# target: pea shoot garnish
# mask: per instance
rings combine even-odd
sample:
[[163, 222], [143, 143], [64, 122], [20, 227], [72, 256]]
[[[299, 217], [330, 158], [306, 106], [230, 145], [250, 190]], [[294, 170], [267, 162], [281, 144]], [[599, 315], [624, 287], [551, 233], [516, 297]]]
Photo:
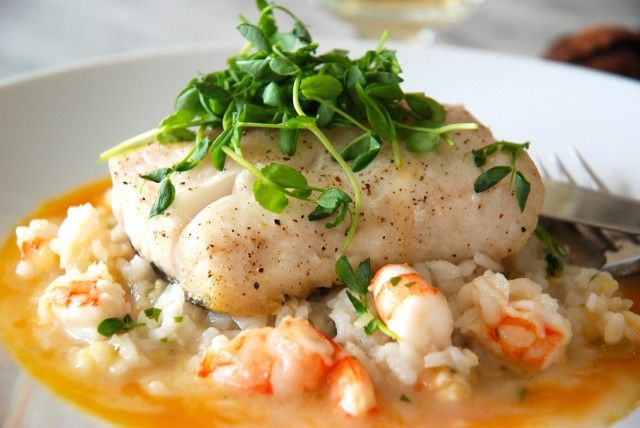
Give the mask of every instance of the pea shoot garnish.
[[503, 141], [499, 141], [488, 145], [478, 149], [472, 150], [475, 165], [481, 167], [485, 165], [487, 161], [487, 157], [498, 151], [511, 155], [511, 161], [509, 165], [505, 165], [495, 166], [481, 173], [476, 179], [474, 183], [474, 192], [480, 193], [490, 189], [510, 174], [510, 186], [513, 186], [516, 200], [520, 211], [524, 211], [530, 190], [530, 184], [516, 166], [516, 161], [519, 155], [529, 148], [529, 143], [521, 144]]
[[546, 270], [548, 275], [555, 275], [563, 271], [565, 261], [569, 254], [568, 249], [560, 244], [542, 224], [538, 224], [534, 232], [535, 236], [541, 241], [545, 249], [544, 257], [547, 264], [547, 268]]
[[[446, 112], [438, 102], [422, 93], [405, 93], [401, 88], [401, 69], [394, 51], [384, 47], [386, 32], [376, 48], [355, 59], [350, 58], [347, 51], [338, 49], [322, 54], [315, 53], [319, 45], [313, 42], [305, 25], [289, 9], [263, 0], [256, 0], [259, 16], [255, 24], [243, 18], [237, 29], [247, 42], [239, 54], [228, 59], [228, 68], [194, 78], [176, 97], [174, 113], [162, 120], [158, 127], [130, 139], [103, 153], [99, 159], [104, 160], [157, 141], [162, 144], [194, 140], [193, 148], [180, 162], [143, 174], [141, 178], [161, 184], [149, 216], [161, 215], [173, 202], [176, 196], [171, 176], [193, 169], [207, 158], [221, 171], [229, 157], [256, 177], [253, 192], [258, 204], [271, 212], [282, 213], [291, 198], [309, 203], [314, 208], [308, 216], [310, 221], [325, 220], [328, 229], [349, 221], [343, 246], [346, 250], [355, 235], [362, 208], [362, 192], [356, 173], [364, 169], [376, 158], [383, 144], [390, 144], [396, 168], [403, 164], [402, 143], [407, 151], [421, 153], [432, 151], [441, 140], [452, 144], [448, 132], [477, 129], [476, 123], [445, 124]], [[242, 155], [242, 131], [248, 128], [265, 128], [279, 133], [279, 150], [286, 156], [295, 156], [300, 131], [310, 132], [340, 166], [348, 180], [350, 190], [337, 187], [322, 188], [310, 184], [301, 172], [284, 164], [274, 163], [260, 169]], [[357, 127], [362, 132], [339, 151], [328, 138], [322, 128]], [[293, 22], [290, 32], [280, 32], [276, 22], [275, 11], [287, 15]]]
[[162, 310], [158, 308], [154, 307], [151, 307], [144, 310], [144, 315], [145, 313], [146, 317], [157, 322], [159, 321], [159, 318], [162, 312]]
[[134, 322], [129, 313], [122, 318], [113, 317], [102, 320], [97, 327], [97, 332], [106, 337], [110, 337], [117, 333], [127, 332], [133, 329], [145, 326], [145, 323], [138, 322]]
[[347, 296], [354, 307], [358, 317], [356, 324], [362, 325], [366, 334], [371, 335], [378, 330], [393, 339], [397, 340], [398, 336], [391, 330], [386, 325], [381, 319], [374, 314], [369, 305], [368, 296], [368, 289], [371, 279], [371, 270], [370, 259], [361, 262], [355, 272], [348, 260], [345, 256], [341, 256], [335, 264], [335, 268], [338, 279], [347, 286]]

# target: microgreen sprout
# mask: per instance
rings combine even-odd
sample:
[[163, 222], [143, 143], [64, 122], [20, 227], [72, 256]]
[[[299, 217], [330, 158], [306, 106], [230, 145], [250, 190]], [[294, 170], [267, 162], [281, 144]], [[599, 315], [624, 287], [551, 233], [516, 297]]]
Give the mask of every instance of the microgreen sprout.
[[569, 254], [568, 249], [560, 244], [543, 225], [538, 224], [534, 232], [536, 236], [542, 243], [545, 249], [544, 257], [547, 264], [547, 271], [548, 275], [555, 275], [559, 273], [563, 270], [565, 261]]
[[126, 332], [133, 329], [145, 326], [145, 323], [138, 322], [134, 322], [131, 317], [131, 316], [127, 314], [122, 318], [113, 317], [102, 320], [97, 327], [97, 332], [106, 337], [110, 337], [117, 333]]
[[516, 162], [519, 155], [529, 148], [529, 143], [522, 144], [503, 141], [499, 141], [485, 146], [479, 149], [471, 150], [476, 166], [481, 167], [485, 165], [487, 161], [487, 157], [499, 151], [511, 155], [511, 161], [509, 165], [503, 165], [495, 166], [481, 173], [476, 179], [474, 183], [474, 192], [479, 193], [489, 190], [507, 176], [510, 175], [510, 188], [514, 188], [515, 197], [520, 211], [524, 211], [530, 190], [530, 184], [516, 166]]
[[[403, 164], [402, 142], [407, 152], [423, 153], [433, 150], [440, 141], [452, 144], [449, 132], [478, 129], [475, 123], [445, 124], [446, 111], [438, 102], [422, 93], [404, 93], [400, 86], [402, 71], [394, 51], [385, 47], [386, 32], [381, 38], [376, 48], [355, 59], [350, 58], [347, 51], [337, 49], [319, 55], [306, 27], [296, 15], [282, 6], [262, 0], [256, 0], [259, 16], [254, 24], [243, 17], [237, 29], [247, 42], [238, 55], [228, 58], [228, 68], [193, 78], [177, 96], [173, 113], [161, 121], [158, 127], [127, 140], [102, 154], [100, 159], [105, 160], [157, 141], [162, 144], [194, 141], [191, 151], [180, 162], [140, 175], [144, 179], [159, 184], [156, 199], [149, 213], [151, 217], [164, 213], [174, 202], [176, 193], [172, 176], [191, 170], [208, 158], [218, 170], [223, 170], [228, 157], [250, 172], [256, 179], [253, 191], [256, 200], [264, 209], [280, 214], [292, 198], [314, 206], [307, 218], [311, 221], [325, 221], [326, 227], [331, 228], [347, 222], [343, 250], [347, 249], [355, 235], [362, 210], [361, 186], [356, 174], [367, 168], [380, 152], [384, 144], [389, 143], [397, 169]], [[246, 128], [263, 128], [279, 134], [278, 145], [284, 156], [295, 156], [300, 131], [310, 132], [345, 172], [350, 189], [334, 187], [323, 188], [310, 184], [301, 172], [283, 164], [274, 163], [260, 169], [242, 154], [242, 131]], [[362, 133], [339, 150], [322, 130], [346, 126], [358, 128]], [[281, 31], [277, 26], [275, 12], [286, 14], [293, 22], [290, 32]]]
[[358, 317], [356, 324], [362, 325], [366, 334], [371, 335], [378, 330], [393, 339], [398, 340], [397, 334], [390, 330], [386, 325], [370, 308], [368, 298], [368, 289], [371, 278], [371, 271], [370, 258], [360, 263], [356, 271], [354, 272], [351, 265], [345, 256], [341, 256], [335, 264], [335, 268], [338, 279], [346, 285], [348, 289], [346, 293], [355, 310]]

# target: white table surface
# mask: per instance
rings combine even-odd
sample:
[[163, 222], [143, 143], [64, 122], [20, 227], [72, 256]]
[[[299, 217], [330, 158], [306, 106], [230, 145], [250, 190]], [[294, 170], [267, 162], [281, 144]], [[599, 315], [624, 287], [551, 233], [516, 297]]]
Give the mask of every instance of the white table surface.
[[[254, 16], [253, 0], [95, 0], [91, 1], [71, 0], [0, 0], [0, 79], [80, 60], [119, 53], [170, 47], [238, 38], [235, 28], [239, 12]], [[540, 55], [552, 40], [565, 33], [596, 23], [615, 23], [635, 27], [640, 27], [640, 0], [487, 0], [479, 12], [467, 21], [439, 32], [436, 43], [472, 47], [528, 55]], [[293, 8], [309, 26], [315, 38], [343, 38], [353, 36], [351, 28], [330, 15], [302, 0], [281, 0], [282, 4]]]

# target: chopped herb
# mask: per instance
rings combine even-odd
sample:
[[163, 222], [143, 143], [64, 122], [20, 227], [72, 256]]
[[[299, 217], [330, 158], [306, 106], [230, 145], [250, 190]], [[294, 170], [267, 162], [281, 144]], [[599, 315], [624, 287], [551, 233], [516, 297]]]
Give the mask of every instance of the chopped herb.
[[166, 343], [169, 342], [169, 339], [166, 337], [164, 337], [160, 339], [161, 344], [162, 343]]
[[404, 285], [406, 288], [410, 288], [414, 285], [415, 285], [416, 282], [414, 281], [410, 281], [412, 282], [407, 283]]
[[336, 263], [335, 268], [338, 279], [348, 286], [347, 295], [354, 308], [358, 317], [357, 322], [362, 324], [366, 334], [371, 335], [377, 330], [394, 339], [398, 339], [397, 334], [390, 330], [382, 320], [374, 314], [369, 306], [368, 297], [368, 288], [371, 278], [371, 273], [370, 258], [360, 263], [356, 271], [354, 272], [351, 265], [345, 256], [341, 256]]
[[590, 283], [591, 282], [601, 273], [599, 272], [597, 272], [593, 274], [590, 278], [588, 282]]
[[547, 264], [547, 275], [555, 275], [559, 273], [563, 270], [565, 261], [568, 256], [568, 249], [557, 242], [553, 236], [540, 224], [538, 224], [534, 232], [535, 236], [541, 240], [545, 249], [545, 253], [544, 257]]
[[409, 397], [404, 394], [403, 393], [400, 397], [400, 401], [406, 402], [407, 403], [411, 403], [411, 401]]
[[145, 326], [145, 323], [139, 323], [133, 322], [132, 318], [128, 314], [121, 318], [116, 318], [118, 317], [104, 319], [104, 320], [100, 322], [97, 328], [98, 333], [106, 337], [110, 337], [117, 333], [126, 332], [135, 328]]
[[392, 285], [393, 286], [397, 286], [400, 281], [401, 281], [401, 277], [399, 276], [395, 276], [391, 278], [390, 277], [390, 282]]
[[[335, 50], [319, 55], [306, 27], [298, 17], [285, 7], [262, 0], [256, 2], [259, 16], [254, 24], [243, 18], [237, 29], [248, 43], [237, 55], [228, 58], [228, 68], [199, 76], [191, 80], [175, 99], [174, 112], [160, 122], [158, 127], [125, 141], [102, 154], [99, 159], [104, 160], [158, 141], [163, 144], [194, 140], [192, 150], [177, 163], [140, 175], [144, 179], [160, 185], [149, 217], [163, 214], [175, 201], [175, 189], [171, 179], [176, 174], [191, 170], [207, 159], [219, 170], [223, 169], [228, 157], [255, 176], [254, 197], [264, 209], [276, 213], [283, 212], [292, 197], [313, 206], [309, 221], [324, 220], [329, 229], [345, 223], [344, 251], [348, 248], [357, 230], [362, 208], [361, 186], [355, 173], [364, 170], [379, 154], [382, 144], [390, 144], [396, 167], [402, 166], [401, 141], [409, 152], [423, 153], [433, 150], [441, 140], [451, 144], [449, 132], [477, 129], [476, 123], [445, 124], [446, 111], [438, 102], [422, 93], [404, 93], [400, 87], [402, 71], [394, 51], [384, 47], [386, 32], [382, 36], [376, 49], [368, 51], [361, 58], [350, 58], [347, 51]], [[260, 170], [242, 154], [242, 132], [243, 128], [263, 128], [279, 131], [278, 145], [285, 156], [295, 155], [300, 130], [310, 131], [344, 171], [350, 188], [322, 188], [309, 184], [301, 172], [281, 164], [272, 164]], [[357, 127], [363, 132], [339, 152], [321, 128]], [[275, 13], [287, 15], [293, 25], [289, 32], [278, 29]], [[516, 188], [523, 187], [524, 181], [517, 179]]]
[[159, 321], [159, 318], [162, 312], [162, 310], [158, 308], [154, 307], [151, 307], [144, 310], [144, 314], [150, 319], [154, 320], [155, 321]]
[[183, 316], [175, 316], [174, 319], [175, 322], [178, 323], [182, 322], [184, 318]]
[[474, 183], [474, 192], [479, 193], [489, 190], [509, 174], [510, 177], [510, 188], [514, 188], [514, 192], [517, 204], [521, 212], [524, 211], [530, 190], [530, 184], [521, 172], [517, 169], [516, 165], [517, 157], [529, 148], [529, 143], [521, 144], [503, 141], [499, 141], [488, 145], [481, 148], [472, 150], [474, 161], [477, 167], [481, 167], [485, 165], [487, 161], [487, 157], [498, 151], [511, 155], [511, 161], [510, 165], [495, 166], [481, 173], [476, 179]]

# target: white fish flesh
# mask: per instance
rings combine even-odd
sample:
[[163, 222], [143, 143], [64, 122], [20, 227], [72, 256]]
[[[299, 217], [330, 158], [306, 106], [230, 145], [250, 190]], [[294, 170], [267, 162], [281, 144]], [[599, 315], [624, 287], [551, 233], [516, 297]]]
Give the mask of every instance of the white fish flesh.
[[[192, 147], [192, 143], [176, 144], [153, 144], [110, 160], [114, 213], [139, 253], [181, 284], [188, 296], [211, 310], [245, 316], [271, 313], [290, 296], [304, 297], [317, 288], [331, 286], [336, 280], [334, 269], [348, 221], [333, 229], [327, 229], [323, 221], [309, 222], [307, 216], [314, 206], [293, 199], [282, 214], [269, 213], [255, 201], [252, 191], [252, 177], [228, 158], [224, 171], [218, 171], [207, 161], [192, 170], [171, 176], [177, 192], [175, 202], [163, 215], [148, 218], [159, 185], [138, 177], [156, 168], [170, 166], [184, 157]], [[388, 263], [407, 263], [435, 259], [457, 261], [472, 258], [477, 251], [499, 260], [516, 252], [524, 245], [536, 226], [545, 191], [535, 165], [526, 153], [518, 157], [517, 166], [532, 186], [524, 212], [520, 212], [510, 180], [506, 178], [489, 190], [478, 194], [474, 193], [473, 182], [482, 171], [474, 163], [471, 151], [495, 141], [487, 127], [476, 131], [450, 132], [456, 146], [440, 143], [434, 151], [424, 154], [404, 153], [405, 163], [399, 170], [394, 167], [390, 146], [386, 143], [374, 162], [357, 175], [363, 191], [363, 209], [357, 234], [347, 254], [353, 264], [370, 257], [374, 270]], [[290, 158], [279, 152], [276, 133], [249, 129], [242, 137], [243, 156], [259, 166], [274, 162], [287, 164], [303, 172], [311, 185], [319, 187], [337, 186], [349, 191], [346, 175], [312, 135], [301, 133], [296, 155]], [[447, 123], [476, 121], [463, 107], [448, 107]], [[328, 132], [329, 137], [339, 148], [356, 135], [354, 130], [339, 129]], [[498, 165], [509, 165], [511, 157], [501, 152], [489, 156], [485, 169]]]

